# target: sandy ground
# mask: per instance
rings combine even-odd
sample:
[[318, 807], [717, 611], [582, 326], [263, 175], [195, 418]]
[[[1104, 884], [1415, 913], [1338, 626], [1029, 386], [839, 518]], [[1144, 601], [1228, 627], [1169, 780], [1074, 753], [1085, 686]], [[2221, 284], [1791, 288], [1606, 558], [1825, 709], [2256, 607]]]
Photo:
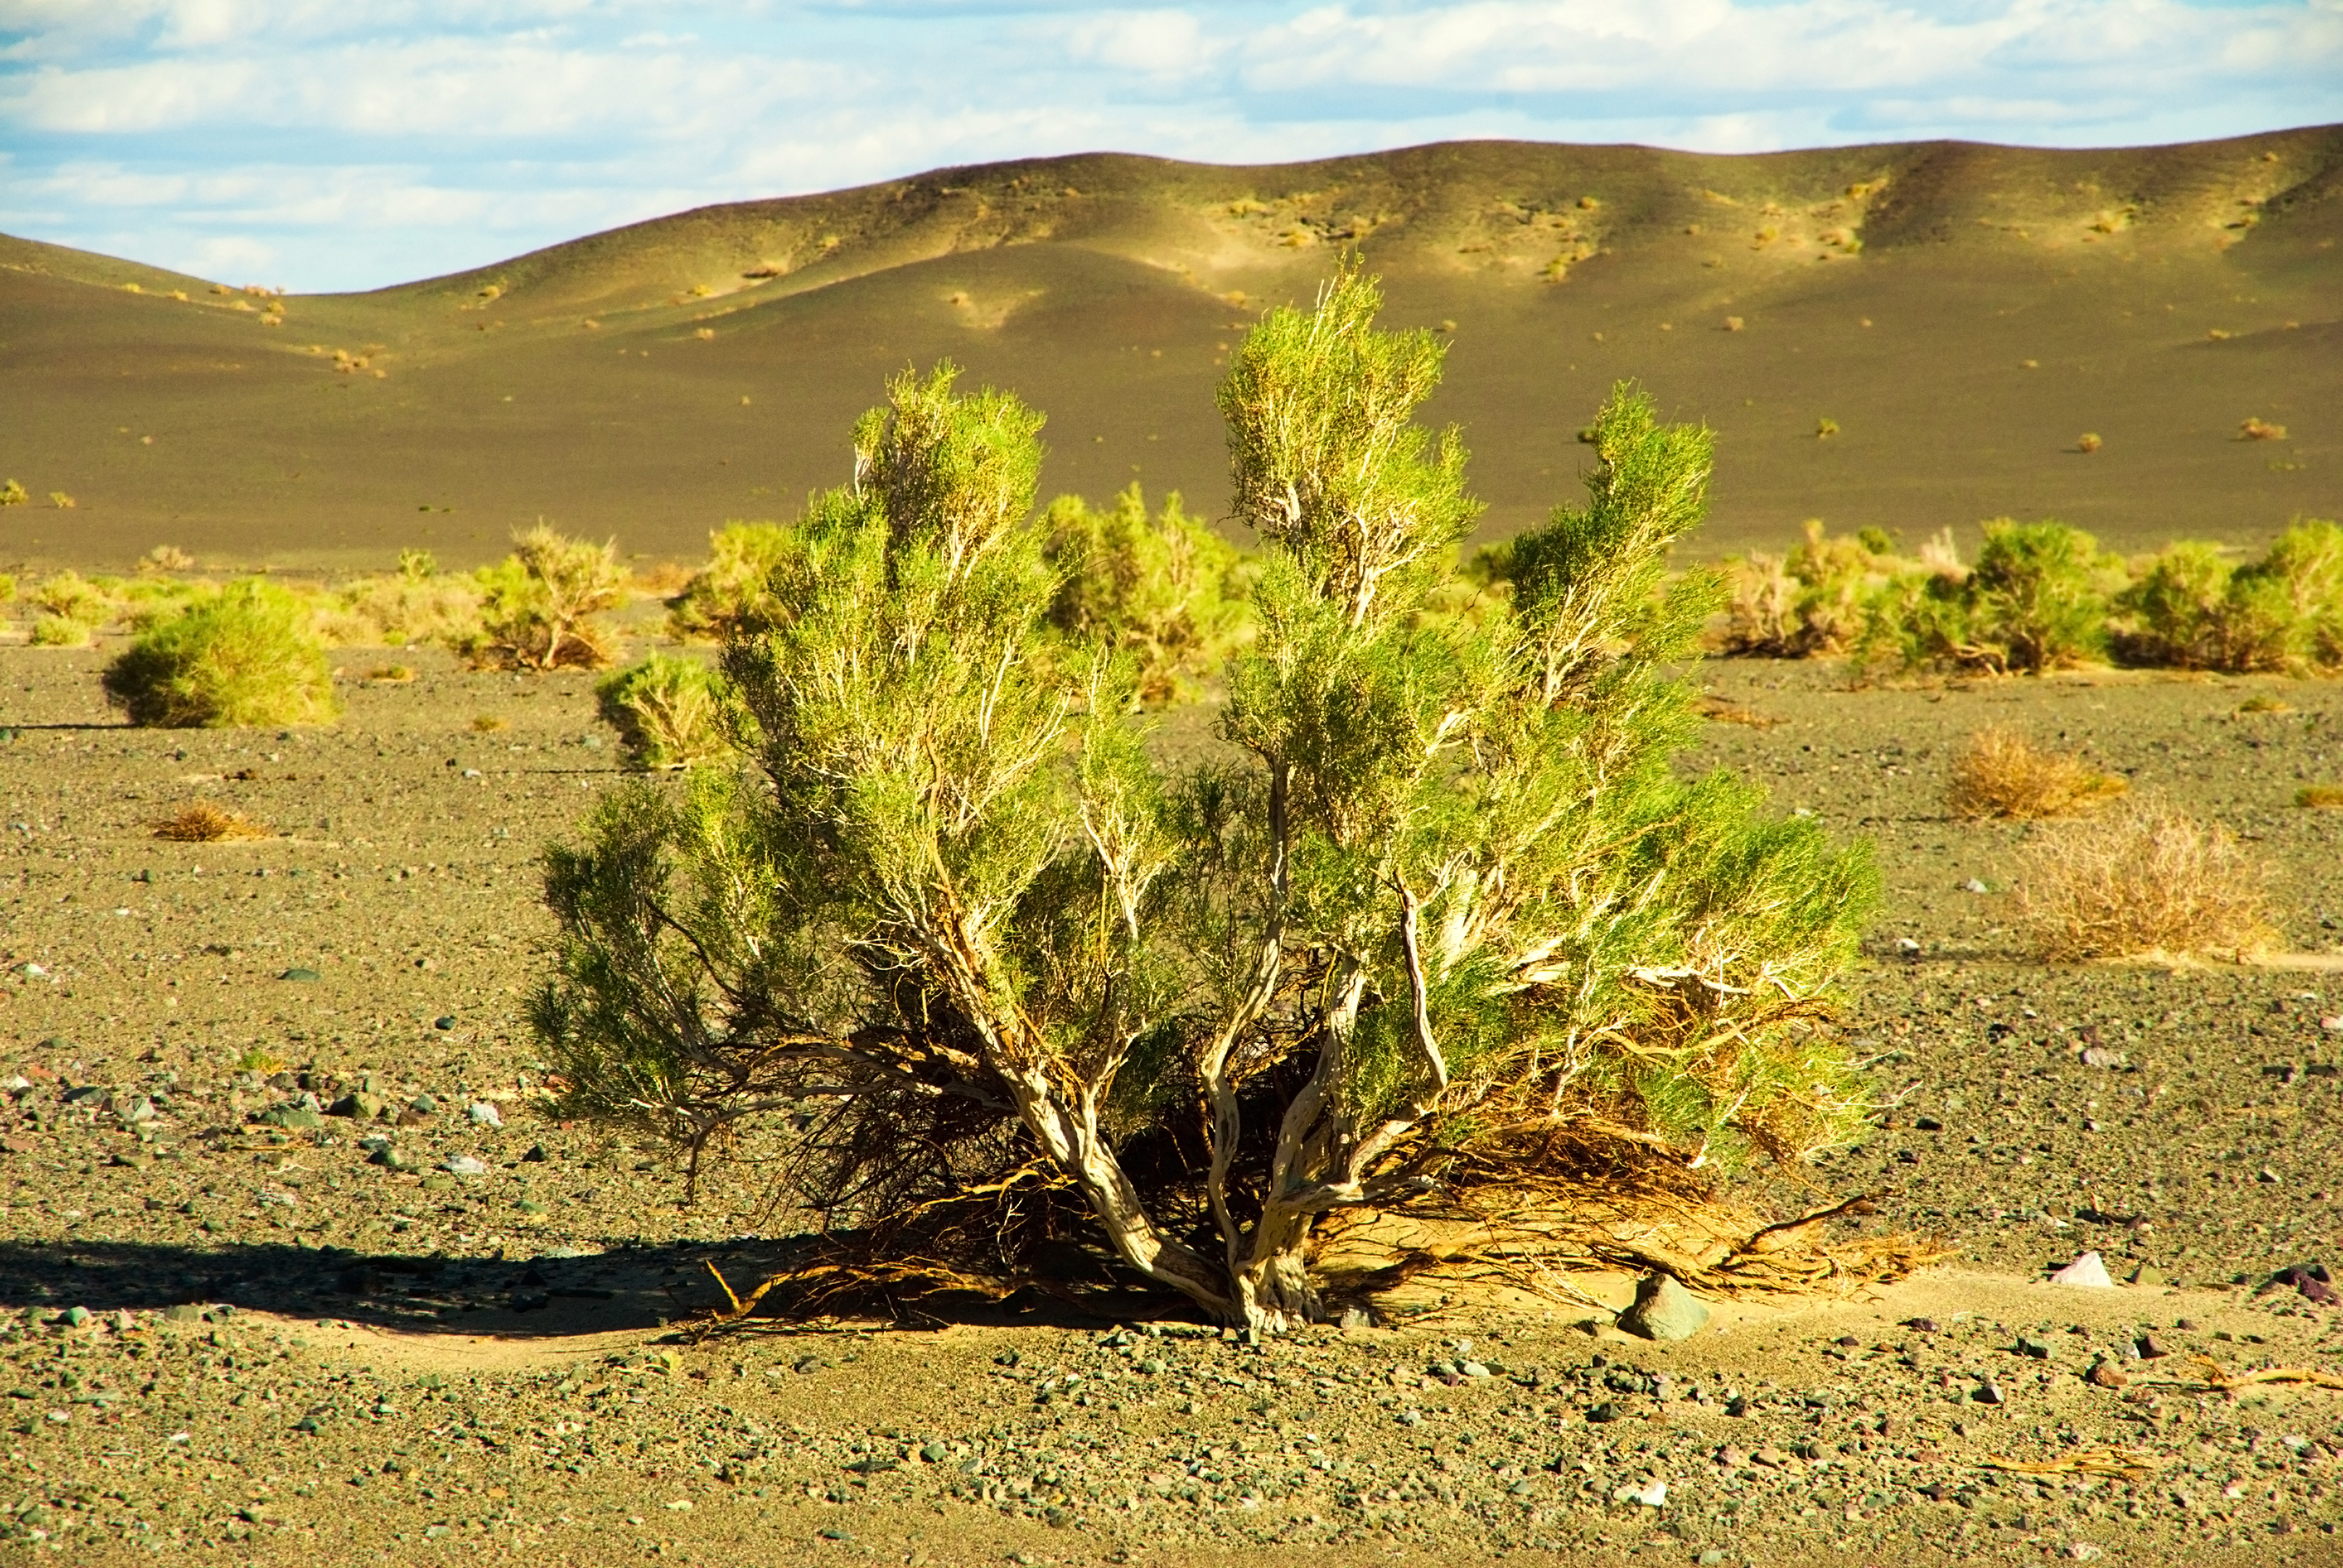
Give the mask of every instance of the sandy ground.
[[[1719, 698], [1775, 723], [1711, 725], [1695, 764], [1744, 767], [1771, 780], [1777, 804], [1877, 841], [1889, 897], [1847, 1008], [1886, 1111], [1865, 1144], [1756, 1195], [1783, 1210], [1870, 1192], [1885, 1226], [1941, 1237], [1947, 1263], [1886, 1291], [1834, 1302], [1720, 1303], [1707, 1331], [1673, 1346], [1625, 1339], [1598, 1309], [1437, 1291], [1390, 1305], [1390, 1324], [1246, 1346], [1183, 1321], [1017, 1300], [980, 1317], [772, 1324], [701, 1338], [685, 1323], [778, 1254], [753, 1192], [722, 1189], [690, 1210], [661, 1161], [534, 1116], [538, 1068], [518, 1010], [540, 961], [534, 858], [618, 773], [583, 678], [476, 674], [427, 653], [412, 683], [367, 683], [349, 655], [345, 719], [320, 732], [160, 733], [118, 728], [96, 690], [103, 651], [0, 648], [0, 1080], [15, 1075], [0, 1148], [0, 1533], [78, 1562], [624, 1561], [1135, 1563], [1481, 1562], [2316, 1562], [2338, 1559], [2343, 1393], [2286, 1384], [2215, 1392], [2201, 1364], [2343, 1369], [2332, 1310], [2267, 1282], [2283, 1265], [2339, 1262], [2333, 974], [2318, 969], [2044, 968], [2018, 953], [2008, 888], [2026, 869], [2028, 831], [1948, 822], [1938, 803], [1948, 749], [1982, 724], [2017, 724], [2236, 827], [2274, 859], [2284, 944], [2314, 965], [2341, 938], [2336, 818], [2289, 804], [2299, 783], [2337, 779], [2334, 689], [2294, 682], [2117, 678], [1855, 689], [1828, 667], [1720, 663], [1704, 673]], [[246, 844], [166, 845], [145, 824], [199, 796], [234, 804], [282, 836]], [[2156, 1282], [2084, 1292], [2040, 1282], [2084, 1249]], [[287, 1116], [304, 1097], [375, 1096], [385, 1121]], [[1615, 1307], [1632, 1282], [1588, 1275], [1575, 1288]], [[370, 1162], [366, 1138], [387, 1138], [406, 1168]]]

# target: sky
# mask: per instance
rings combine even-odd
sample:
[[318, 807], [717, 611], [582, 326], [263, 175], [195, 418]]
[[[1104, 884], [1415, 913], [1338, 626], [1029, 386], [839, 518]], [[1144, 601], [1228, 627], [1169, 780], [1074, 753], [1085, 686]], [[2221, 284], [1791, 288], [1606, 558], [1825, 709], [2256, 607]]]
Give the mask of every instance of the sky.
[[1640, 144], [1720, 153], [1945, 137], [2063, 146], [2169, 143], [2343, 120], [2343, 0], [1365, 0], [1332, 4], [1198, 4], [1138, 8], [981, 0], [0, 0], [0, 232], [96, 250], [219, 280], [318, 291], [363, 289], [459, 270], [579, 235], [708, 203], [807, 193], [1007, 157], [1111, 149], [1223, 163], [1278, 162], [1477, 136]]

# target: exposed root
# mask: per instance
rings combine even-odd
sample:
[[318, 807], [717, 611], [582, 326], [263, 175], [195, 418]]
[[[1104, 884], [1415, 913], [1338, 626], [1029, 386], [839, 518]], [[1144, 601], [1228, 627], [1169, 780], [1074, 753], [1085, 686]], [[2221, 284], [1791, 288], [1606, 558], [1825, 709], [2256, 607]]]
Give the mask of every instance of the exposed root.
[[2147, 1379], [2134, 1377], [2135, 1383], [2233, 1394], [2238, 1390], [2259, 1385], [2289, 1385], [2343, 1392], [2343, 1375], [2308, 1368], [2275, 1367], [2230, 1372], [2207, 1357], [2193, 1357], [2187, 1364], [2195, 1370], [2197, 1376], [2177, 1379]]

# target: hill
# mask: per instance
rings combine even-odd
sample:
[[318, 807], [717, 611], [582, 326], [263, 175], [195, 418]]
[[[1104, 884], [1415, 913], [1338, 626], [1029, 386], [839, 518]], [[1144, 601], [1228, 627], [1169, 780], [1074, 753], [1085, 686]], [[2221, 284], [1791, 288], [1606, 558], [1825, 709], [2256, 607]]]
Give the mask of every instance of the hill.
[[[36, 242], [0, 237], [0, 477], [21, 480], [35, 504], [0, 511], [0, 558], [116, 567], [164, 540], [213, 559], [301, 565], [385, 565], [400, 544], [429, 545], [452, 565], [484, 558], [539, 515], [647, 557], [688, 556], [726, 518], [782, 515], [845, 473], [847, 427], [892, 369], [949, 357], [1050, 413], [1048, 487], [1103, 497], [1135, 480], [1215, 508], [1226, 484], [1212, 387], [1234, 336], [1266, 305], [1306, 299], [1341, 246], [1357, 245], [1386, 279], [1392, 320], [1453, 332], [1449, 378], [1433, 414], [1463, 425], [1491, 535], [1515, 530], [1576, 490], [1577, 430], [1614, 377], [1642, 377], [1673, 417], [1705, 418], [1720, 435], [1712, 551], [1787, 539], [1805, 517], [1920, 535], [2002, 514], [2064, 517], [2128, 549], [2181, 534], [2257, 539], [2294, 516], [2343, 513], [2343, 126], [2161, 148], [2053, 152], [1944, 142], [1741, 156], [1496, 142], [1452, 144], [1305, 164], [1227, 168], [1107, 154], [957, 168], [832, 195], [717, 206], [586, 237], [474, 271], [360, 295], [275, 297]], [[2286, 426], [2284, 442], [2237, 439], [2247, 417]]]

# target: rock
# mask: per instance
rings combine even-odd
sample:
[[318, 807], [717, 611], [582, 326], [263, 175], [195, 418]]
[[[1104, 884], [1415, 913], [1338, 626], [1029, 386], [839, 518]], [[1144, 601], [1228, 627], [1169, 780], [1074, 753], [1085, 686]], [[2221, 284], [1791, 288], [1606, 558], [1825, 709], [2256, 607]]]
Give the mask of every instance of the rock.
[[2113, 1361], [2102, 1360], [2094, 1365], [2087, 1375], [2087, 1381], [2095, 1386], [2106, 1389], [2119, 1389], [2127, 1385], [2128, 1378]]
[[2004, 1402], [2006, 1396], [1995, 1381], [1989, 1377], [1982, 1381], [1970, 1396], [1975, 1402], [1988, 1405], [1999, 1405]]
[[386, 1143], [374, 1151], [368, 1157], [368, 1163], [394, 1171], [407, 1171], [417, 1168], [416, 1161], [393, 1145]]
[[85, 1307], [76, 1305], [65, 1310], [62, 1315], [62, 1321], [67, 1328], [78, 1328], [90, 1322], [91, 1314]]
[[1725, 1412], [1728, 1417], [1738, 1418], [1745, 1417], [1750, 1412], [1751, 1403], [1745, 1396], [1736, 1395], [1728, 1400], [1725, 1407]]
[[1463, 1379], [1486, 1379], [1493, 1375], [1491, 1369], [1483, 1363], [1474, 1361], [1467, 1361], [1461, 1363], [1456, 1370]]
[[485, 1127], [501, 1129], [504, 1124], [499, 1109], [490, 1101], [476, 1101], [469, 1106], [468, 1114], [470, 1120], [474, 1124]]
[[[533, 1146], [520, 1157], [523, 1163], [542, 1163], [547, 1161], [548, 1158], [548, 1152], [541, 1143]], [[1352, 1326], [1347, 1321], [1348, 1315], [1346, 1312], [1344, 1327]]]
[[321, 1129], [324, 1125], [324, 1119], [318, 1111], [308, 1105], [297, 1103], [274, 1107], [263, 1113], [260, 1119], [264, 1123], [287, 1131], [303, 1131]]
[[166, 1307], [162, 1315], [165, 1321], [176, 1323], [202, 1322], [205, 1314], [203, 1306], [198, 1303], [184, 1302]]
[[547, 1212], [545, 1206], [528, 1199], [521, 1199], [514, 1205], [518, 1212], [530, 1215], [541, 1215]]
[[453, 1030], [457, 1026], [457, 1019], [451, 1015], [443, 1015], [435, 1019], [433, 1026], [436, 1030], [443, 1031]]
[[1768, 1468], [1785, 1470], [1794, 1467], [1793, 1456], [1778, 1447], [1770, 1444], [1761, 1447], [1749, 1456], [1754, 1464]]
[[357, 1091], [343, 1096], [327, 1108], [326, 1115], [366, 1121], [380, 1120], [387, 1114], [389, 1108], [386, 1100], [377, 1094], [364, 1091]]
[[439, 1103], [436, 1097], [427, 1091], [417, 1095], [410, 1104], [408, 1109], [419, 1115], [427, 1116], [436, 1113], [439, 1108]]
[[113, 1113], [120, 1123], [126, 1126], [132, 1126], [155, 1120], [158, 1113], [151, 1100], [144, 1095], [133, 1095], [126, 1098], [116, 1097], [113, 1106]]
[[1690, 1338], [1709, 1322], [1710, 1311], [1672, 1275], [1656, 1273], [1639, 1281], [1634, 1302], [1618, 1318], [1618, 1326], [1625, 1332], [1655, 1341], [1679, 1341]]
[[1975, 894], [1986, 894], [1991, 891], [1989, 886], [1981, 879], [1971, 878], [1963, 884], [1964, 890]]
[[2087, 1251], [2065, 1267], [2055, 1271], [2049, 1276], [2049, 1283], [2076, 1288], [2113, 1289], [2113, 1283], [2097, 1251]]
[[1621, 1412], [1615, 1402], [1606, 1401], [1596, 1404], [1586, 1412], [1586, 1420], [1593, 1423], [1602, 1424], [1615, 1422], [1620, 1418]]
[[2140, 1286], [2161, 1286], [2167, 1282], [2167, 1276], [2161, 1269], [2150, 1263], [2142, 1263], [2136, 1268], [2127, 1278], [2130, 1283]]
[[297, 966], [282, 971], [278, 977], [279, 980], [300, 983], [319, 983], [322, 979], [321, 973], [315, 969]]
[[2315, 1263], [2287, 1268], [2278, 1272], [2271, 1281], [2272, 1286], [2290, 1286], [2307, 1300], [2324, 1305], [2332, 1305], [2342, 1300], [2328, 1281], [2328, 1271], [2322, 1264]]
[[2056, 1342], [2045, 1337], [2031, 1335], [2019, 1335], [2016, 1342], [2016, 1348], [2018, 1353], [2036, 1360], [2050, 1360], [2056, 1355]]
[[1735, 1445], [1727, 1444], [1718, 1450], [1715, 1457], [1717, 1464], [1729, 1468], [1741, 1468], [1751, 1462], [1750, 1456]]
[[920, 1459], [927, 1463], [941, 1463], [950, 1457], [950, 1450], [946, 1444], [939, 1441], [930, 1441], [919, 1451]]
[[2084, 1065], [2098, 1069], [2119, 1070], [2128, 1065], [2126, 1052], [2093, 1046], [2081, 1050], [2079, 1059]]

